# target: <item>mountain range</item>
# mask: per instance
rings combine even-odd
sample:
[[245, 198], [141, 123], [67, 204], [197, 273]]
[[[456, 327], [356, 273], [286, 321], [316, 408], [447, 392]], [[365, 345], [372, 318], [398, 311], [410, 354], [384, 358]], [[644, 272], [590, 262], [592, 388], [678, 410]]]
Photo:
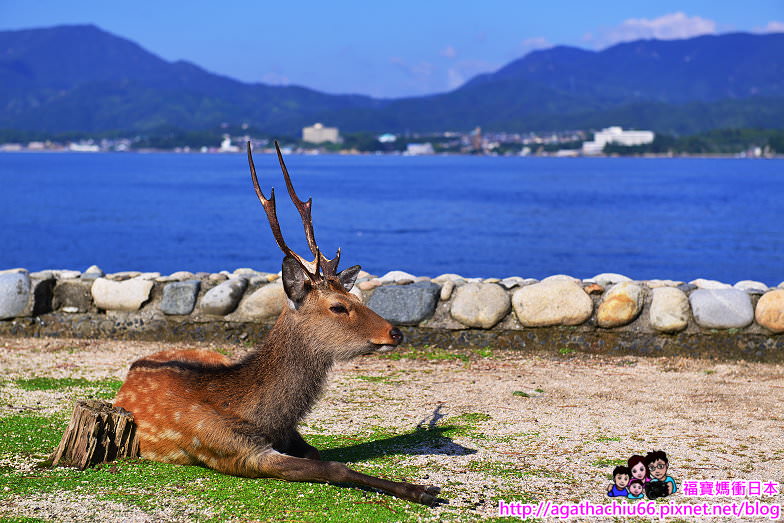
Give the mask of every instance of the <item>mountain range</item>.
[[476, 76], [454, 91], [426, 96], [380, 100], [365, 96], [328, 94], [304, 87], [251, 84], [214, 74], [186, 61], [167, 62], [133, 42], [87, 24], [0, 32], [0, 128], [50, 133], [123, 131], [141, 133], [163, 128], [194, 130], [213, 128], [224, 122], [234, 125], [245, 123], [264, 133], [298, 134], [300, 127], [321, 121], [347, 132], [412, 132], [465, 131], [477, 126], [496, 131], [533, 131], [598, 128], [613, 125], [682, 134], [729, 127], [784, 128], [784, 34], [757, 34], [737, 33], [703, 36], [680, 40], [638, 40], [595, 51], [563, 46], [532, 52], [493, 73]]

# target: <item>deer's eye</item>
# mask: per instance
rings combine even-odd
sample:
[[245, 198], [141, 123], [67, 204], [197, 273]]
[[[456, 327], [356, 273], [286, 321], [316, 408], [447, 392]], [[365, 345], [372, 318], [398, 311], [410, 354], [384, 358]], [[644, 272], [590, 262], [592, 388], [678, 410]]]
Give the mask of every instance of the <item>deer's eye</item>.
[[344, 305], [340, 304], [336, 304], [330, 307], [330, 311], [331, 311], [336, 314], [348, 314], [348, 310], [347, 309]]

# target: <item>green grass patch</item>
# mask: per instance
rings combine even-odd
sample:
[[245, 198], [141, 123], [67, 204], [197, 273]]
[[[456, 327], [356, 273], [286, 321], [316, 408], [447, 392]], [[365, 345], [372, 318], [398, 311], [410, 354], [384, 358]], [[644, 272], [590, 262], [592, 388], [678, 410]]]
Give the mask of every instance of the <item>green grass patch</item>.
[[592, 463], [592, 465], [597, 467], [604, 468], [613, 468], [616, 466], [626, 465], [628, 460], [617, 458], [600, 458]]
[[96, 380], [92, 381], [84, 378], [67, 378], [33, 377], [35, 378], [13, 380], [14, 384], [21, 389], [31, 391], [40, 390], [44, 391], [53, 390], [63, 390], [71, 388], [82, 388], [87, 389], [91, 395], [101, 399], [113, 399], [123, 382], [120, 380], [112, 379]]
[[[199, 519], [301, 520], [312, 521], [378, 521], [418, 519], [428, 514], [428, 508], [373, 491], [314, 483], [295, 483], [270, 479], [252, 479], [227, 476], [202, 467], [170, 465], [142, 460], [123, 460], [111, 464], [83, 471], [68, 468], [40, 469], [20, 471], [7, 468], [0, 470], [0, 502], [15, 497], [23, 497], [70, 492], [137, 507], [150, 512], [166, 507], [183, 510]], [[323, 459], [346, 462], [359, 471], [395, 480], [418, 481], [423, 468], [404, 464], [406, 456], [413, 454], [438, 454], [438, 448], [451, 443], [448, 434], [456, 430], [455, 426], [420, 428], [400, 434], [378, 426], [359, 435], [307, 435], [307, 439], [321, 449]], [[67, 423], [65, 419], [26, 415], [15, 415], [0, 419], [0, 446], [4, 453], [20, 456], [47, 455], [55, 448]]]
[[447, 361], [454, 360], [468, 363], [471, 359], [469, 354], [452, 350], [448, 350], [435, 346], [425, 344], [421, 348], [409, 346], [389, 353], [379, 354], [378, 357], [392, 360], [411, 359], [438, 361]]
[[0, 418], [0, 456], [11, 456], [15, 455], [28, 456], [48, 456], [56, 447], [68, 423], [66, 416], [55, 416], [49, 417], [34, 415], [16, 414]]
[[375, 376], [360, 375], [356, 376], [351, 377], [357, 380], [369, 382], [377, 383], [392, 384], [397, 382], [388, 376]]

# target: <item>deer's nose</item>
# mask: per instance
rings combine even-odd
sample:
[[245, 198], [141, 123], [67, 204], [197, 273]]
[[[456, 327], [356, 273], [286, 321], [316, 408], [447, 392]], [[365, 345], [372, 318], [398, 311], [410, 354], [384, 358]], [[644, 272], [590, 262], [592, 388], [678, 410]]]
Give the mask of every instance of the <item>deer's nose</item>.
[[403, 334], [398, 327], [394, 327], [390, 330], [389, 334], [390, 336], [394, 341], [394, 345], [398, 345], [402, 342], [403, 338]]

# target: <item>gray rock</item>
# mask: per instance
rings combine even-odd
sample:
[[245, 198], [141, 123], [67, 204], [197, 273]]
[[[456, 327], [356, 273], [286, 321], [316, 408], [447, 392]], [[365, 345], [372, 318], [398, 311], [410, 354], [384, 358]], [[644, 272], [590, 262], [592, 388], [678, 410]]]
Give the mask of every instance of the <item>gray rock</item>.
[[440, 295], [440, 286], [432, 282], [417, 282], [409, 285], [401, 286], [394, 285], [378, 287], [367, 303], [370, 308], [392, 323], [402, 325], [416, 325], [433, 314]]
[[687, 294], [688, 294], [697, 289], [697, 286], [693, 284], [687, 283], [684, 283], [677, 285], [677, 288], [683, 292]]
[[693, 292], [689, 298], [695, 320], [701, 327], [718, 329], [741, 328], [748, 326], [753, 321], [754, 313], [750, 297], [746, 292], [738, 289], [730, 288], [726, 289], [699, 289]]
[[508, 277], [500, 280], [499, 284], [507, 289], [511, 289], [515, 287], [523, 284], [524, 279], [518, 276]]
[[84, 277], [84, 275], [91, 275], [95, 274], [99, 275], [96, 277], [101, 277], [105, 275], [104, 271], [99, 267], [96, 265], [92, 265], [82, 273], [82, 277]]
[[621, 282], [628, 282], [633, 281], [627, 276], [615, 273], [601, 273], [591, 278], [594, 282], [605, 287]]
[[509, 313], [511, 306], [511, 299], [502, 287], [494, 283], [470, 283], [457, 288], [451, 306], [450, 313], [452, 317], [464, 325], [486, 329], [492, 328]]
[[432, 281], [437, 283], [441, 283], [445, 281], [451, 281], [455, 282], [466, 279], [460, 275], [452, 273], [446, 273], [438, 276], [432, 279]]
[[233, 311], [237, 306], [247, 286], [247, 280], [242, 277], [233, 277], [228, 280], [223, 282], [206, 292], [202, 298], [199, 307], [201, 311], [207, 314], [220, 315], [225, 315]]
[[31, 278], [48, 279], [55, 278], [55, 270], [43, 270], [39, 271], [33, 272], [29, 274]]
[[89, 311], [92, 307], [92, 300], [91, 289], [94, 281], [76, 280], [65, 280], [56, 282], [53, 295], [52, 306], [54, 310], [59, 310], [70, 313], [81, 313]]
[[649, 288], [653, 289], [663, 287], [677, 287], [685, 283], [681, 281], [672, 280], [654, 279], [652, 280], [648, 280], [644, 282]]
[[246, 320], [255, 321], [273, 320], [279, 316], [288, 301], [282, 283], [271, 283], [262, 286], [252, 293], [244, 298], [234, 314], [241, 317]]
[[150, 292], [154, 285], [154, 281], [135, 278], [122, 281], [115, 281], [104, 278], [99, 278], [92, 284], [91, 293], [96, 307], [106, 310], [121, 311], [125, 311], [129, 312], [139, 310], [143, 303], [149, 299]]
[[105, 275], [104, 271], [103, 271], [96, 265], [92, 265], [85, 271], [81, 274], [80, 279], [88, 281], [93, 281]]
[[596, 315], [597, 323], [600, 327], [608, 328], [617, 327], [630, 323], [638, 316], [642, 309], [643, 303], [643, 292], [642, 287], [630, 281], [622, 281], [613, 285], [603, 296]]
[[105, 278], [114, 281], [123, 281], [131, 279], [141, 275], [142, 273], [138, 271], [122, 271], [115, 273], [106, 275]]
[[693, 285], [700, 289], [725, 289], [732, 288], [732, 286], [726, 283], [721, 282], [716, 280], [712, 280], [708, 279], [699, 278], [688, 282]]
[[689, 299], [683, 291], [673, 287], [658, 287], [653, 289], [652, 294], [652, 300], [649, 313], [651, 327], [657, 331], [670, 333], [681, 331], [687, 327], [689, 318]]
[[743, 280], [735, 283], [733, 287], [738, 289], [743, 290], [751, 294], [762, 294], [768, 291], [768, 286], [762, 282], [750, 280]]
[[80, 271], [72, 270], [56, 270], [51, 272], [53, 272], [56, 279], [61, 280], [75, 279], [80, 277], [81, 273]]
[[578, 325], [588, 320], [592, 314], [593, 306], [591, 298], [585, 293], [580, 285], [569, 279], [552, 279], [520, 288], [513, 294], [512, 303], [515, 312], [521, 324], [526, 327], [550, 326], [555, 325]]
[[579, 283], [581, 281], [577, 278], [573, 277], [569, 275], [561, 274], [555, 274], [557, 275], [552, 275], [545, 278], [541, 280], [541, 282], [564, 281]]
[[413, 282], [417, 277], [407, 272], [401, 271], [390, 271], [378, 279], [383, 283], [396, 283], [402, 281], [409, 280]]
[[188, 271], [178, 271], [169, 275], [169, 277], [175, 280], [180, 281], [185, 281], [194, 278], [194, 274]]
[[164, 288], [160, 308], [163, 313], [169, 315], [186, 315], [191, 313], [195, 307], [196, 299], [201, 283], [199, 280], [187, 280], [187, 281], [168, 283]]
[[16, 271], [5, 271], [0, 274], [0, 320], [4, 319], [13, 318], [24, 315], [31, 300], [32, 290], [31, 281], [29, 275], [26, 270], [20, 270]]
[[233, 271], [233, 275], [238, 276], [243, 276], [249, 279], [254, 276], [261, 274], [254, 269], [250, 268], [238, 268]]

